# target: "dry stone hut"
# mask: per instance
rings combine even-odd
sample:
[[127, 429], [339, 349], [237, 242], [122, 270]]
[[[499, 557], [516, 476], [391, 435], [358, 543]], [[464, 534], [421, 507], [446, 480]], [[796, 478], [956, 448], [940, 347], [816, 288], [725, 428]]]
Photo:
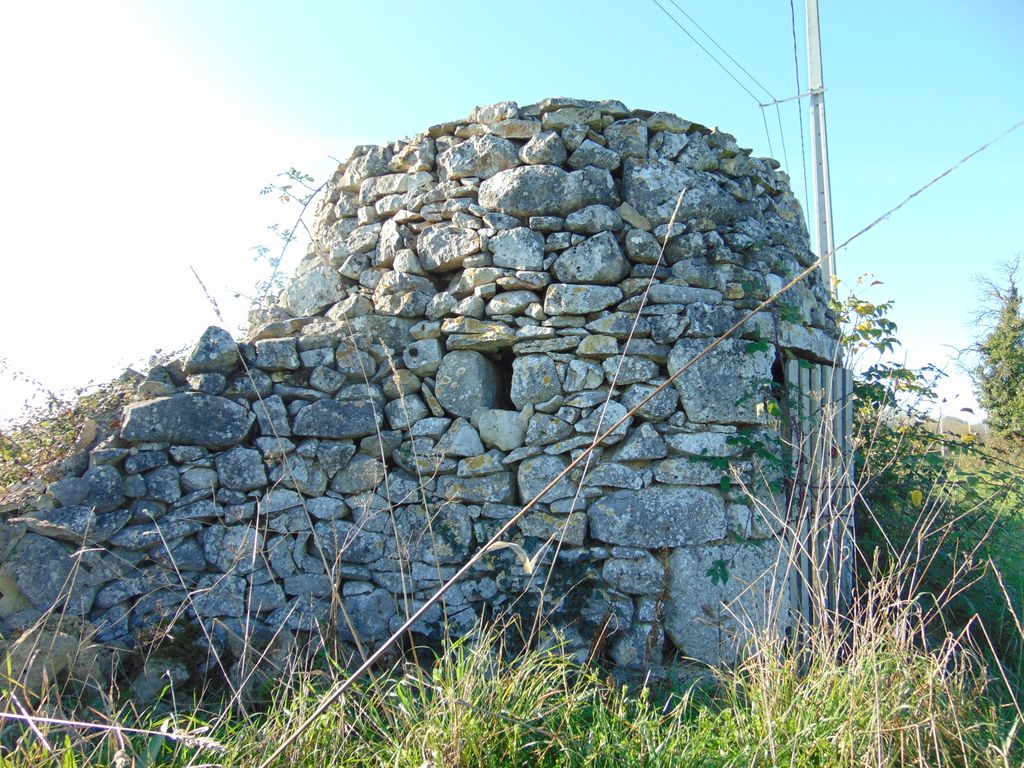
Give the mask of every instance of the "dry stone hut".
[[[489, 615], [520, 614], [528, 630], [538, 615], [577, 648], [603, 648], [623, 668], [656, 668], [669, 653], [712, 663], [733, 660], [749, 630], [770, 626], [787, 633], [799, 606], [792, 590], [793, 537], [784, 528], [793, 493], [791, 454], [772, 403], [784, 400], [785, 371], [826, 366], [835, 358], [837, 332], [819, 274], [812, 274], [686, 369], [711, 342], [813, 262], [800, 208], [775, 160], [754, 158], [729, 135], [663, 112], [627, 109], [621, 102], [550, 99], [534, 105], [494, 104], [405, 141], [357, 148], [328, 183], [310, 249], [275, 307], [262, 314], [243, 340], [211, 327], [182, 362], [150, 371], [114, 433], [96, 442], [74, 470], [3, 526], [0, 619], [10, 628], [55, 605], [90, 621], [105, 642], [128, 643], [142, 627], [202, 621], [210, 652], [229, 657], [239, 637], [330, 635], [365, 648], [379, 643], [503, 525], [591, 446], [591, 456], [567, 472], [513, 528], [507, 540], [521, 547], [489, 551], [416, 628], [421, 637], [464, 632]], [[686, 367], [672, 384], [648, 400], [658, 386]], [[596, 436], [618, 424], [595, 448]]]

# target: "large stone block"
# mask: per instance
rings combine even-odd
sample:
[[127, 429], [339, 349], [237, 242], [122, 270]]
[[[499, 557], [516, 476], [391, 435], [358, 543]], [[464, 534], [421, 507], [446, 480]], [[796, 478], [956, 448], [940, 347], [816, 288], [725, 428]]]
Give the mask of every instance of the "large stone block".
[[287, 287], [281, 298], [281, 305], [294, 316], [302, 317], [319, 313], [331, 306], [345, 297], [344, 285], [341, 276], [336, 269], [326, 265], [319, 265], [294, 277]]
[[480, 250], [480, 237], [474, 230], [446, 225], [429, 227], [422, 232], [417, 241], [419, 260], [425, 270], [433, 273], [450, 271], [461, 268], [465, 259]]
[[501, 231], [492, 236], [489, 241], [489, 246], [495, 266], [520, 270], [539, 270], [543, 267], [544, 253], [544, 237], [539, 233], [525, 227], [517, 227]]
[[608, 170], [591, 167], [569, 173], [554, 165], [532, 165], [502, 171], [481, 184], [479, 198], [481, 205], [518, 218], [554, 215], [563, 216], [589, 205], [617, 205], [619, 201], [611, 175]]
[[340, 439], [361, 437], [375, 433], [383, 424], [383, 412], [371, 401], [350, 401], [320, 400], [305, 407], [296, 415], [292, 431], [294, 435], [301, 436]]
[[517, 408], [522, 409], [528, 404], [538, 404], [549, 400], [553, 397], [562, 393], [555, 361], [547, 355], [541, 354], [520, 355], [513, 362], [511, 398]]
[[218, 396], [194, 393], [183, 393], [168, 397], [131, 404], [125, 408], [121, 433], [122, 438], [130, 442], [162, 442], [213, 447], [229, 447], [239, 443], [248, 433], [255, 419], [253, 412], [248, 408], [232, 400]]
[[616, 284], [629, 274], [630, 266], [614, 235], [609, 232], [602, 232], [565, 251], [556, 260], [552, 267], [555, 278], [564, 283], [576, 283], [609, 285]]
[[190, 351], [185, 359], [184, 370], [186, 374], [218, 373], [229, 374], [236, 368], [239, 362], [239, 355], [237, 345], [231, 335], [225, 330], [211, 325], [204, 332], [196, 344]]
[[729, 224], [744, 216], [744, 207], [719, 185], [715, 175], [690, 169], [666, 160], [657, 160], [646, 162], [631, 158], [625, 161], [623, 175], [623, 197], [641, 214], [650, 220], [655, 226], [667, 223], [675, 210], [679, 196], [683, 195], [676, 221], [683, 222], [692, 219], [706, 219], [718, 224]]
[[446, 150], [436, 157], [438, 165], [451, 179], [467, 177], [490, 178], [499, 172], [516, 166], [519, 162], [517, 146], [506, 139], [487, 134], [473, 137]]
[[725, 504], [720, 494], [710, 489], [655, 484], [641, 491], [624, 490], [611, 493], [594, 500], [588, 510], [592, 536], [607, 543], [650, 549], [682, 546], [705, 543], [723, 538], [727, 532]]
[[[762, 349], [754, 343], [741, 340], [726, 339], [685, 371], [674, 382], [679, 393], [682, 406], [690, 421], [704, 423], [710, 422], [748, 424], [760, 423], [763, 419], [759, 407], [772, 376], [774, 349]], [[673, 348], [668, 360], [669, 371], [673, 376], [709, 345], [706, 339], [681, 339]]]
[[496, 406], [498, 398], [498, 376], [494, 364], [479, 352], [467, 350], [448, 352], [443, 359], [436, 375], [435, 395], [439, 403], [447, 410], [457, 416], [468, 418], [479, 409], [490, 409]]
[[69, 579], [73, 574], [75, 562], [68, 548], [53, 540], [28, 532], [17, 542], [4, 565], [4, 570], [11, 574], [20, 591], [36, 610], [45, 611], [54, 606], [62, 595], [67, 594], [71, 586]]
[[545, 313], [551, 315], [559, 315], [566, 314], [581, 315], [599, 311], [619, 302], [624, 297], [621, 289], [615, 286], [575, 285], [556, 283], [549, 286], [546, 293], [543, 308]]
[[683, 655], [711, 664], [733, 663], [754, 633], [771, 628], [782, 634], [788, 624], [789, 612], [788, 569], [785, 551], [775, 540], [708, 547], [690, 547], [677, 550], [668, 560], [668, 599], [665, 611], [665, 630]]

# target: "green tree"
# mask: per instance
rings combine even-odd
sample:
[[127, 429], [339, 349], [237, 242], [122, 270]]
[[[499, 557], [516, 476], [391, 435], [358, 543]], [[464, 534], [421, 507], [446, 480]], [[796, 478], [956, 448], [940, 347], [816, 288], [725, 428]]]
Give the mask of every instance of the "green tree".
[[1022, 314], [1022, 297], [1017, 284], [1021, 261], [1020, 256], [1003, 266], [1003, 280], [999, 283], [987, 279], [981, 281], [987, 299], [979, 317], [989, 329], [976, 345], [979, 361], [973, 376], [979, 401], [988, 413], [988, 424], [993, 431], [1017, 443], [1024, 443], [1024, 318]]

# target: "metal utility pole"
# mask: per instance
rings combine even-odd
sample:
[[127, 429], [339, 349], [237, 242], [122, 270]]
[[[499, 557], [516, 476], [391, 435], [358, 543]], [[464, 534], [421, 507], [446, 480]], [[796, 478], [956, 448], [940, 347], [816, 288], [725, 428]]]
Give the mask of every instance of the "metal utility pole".
[[830, 187], [823, 77], [822, 72], [820, 31], [818, 9], [818, 0], [806, 0], [808, 64], [812, 158], [814, 172], [815, 204], [819, 256], [822, 257], [822, 271], [825, 284], [829, 291], [833, 291], [833, 278], [836, 273]]

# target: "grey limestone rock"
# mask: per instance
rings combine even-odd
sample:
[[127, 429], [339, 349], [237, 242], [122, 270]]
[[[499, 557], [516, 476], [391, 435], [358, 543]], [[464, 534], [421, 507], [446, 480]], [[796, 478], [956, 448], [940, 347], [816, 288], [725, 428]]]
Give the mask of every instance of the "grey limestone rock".
[[388, 422], [393, 429], [410, 430], [415, 424], [429, 415], [429, 410], [422, 398], [417, 393], [388, 402], [383, 408]]
[[461, 268], [466, 258], [480, 251], [480, 237], [475, 230], [445, 225], [427, 227], [418, 237], [417, 246], [420, 263], [427, 272], [435, 273], [450, 271]]
[[437, 164], [450, 178], [454, 179], [466, 177], [489, 178], [499, 172], [517, 166], [519, 161], [517, 147], [510, 141], [493, 135], [486, 134], [473, 137], [440, 153], [437, 157]]
[[643, 162], [631, 158], [625, 162], [623, 174], [623, 197], [655, 225], [667, 223], [671, 218], [680, 194], [684, 192], [677, 219], [683, 222], [692, 219], [706, 219], [716, 224], [728, 224], [742, 217], [744, 209], [731, 195], [720, 187], [714, 176], [700, 171], [695, 171], [665, 160]]
[[666, 632], [683, 654], [710, 664], [732, 663], [750, 637], [750, 628], [775, 628], [780, 634], [784, 631], [789, 613], [789, 599], [786, 557], [777, 542], [766, 541], [757, 546], [740, 544], [709, 547], [689, 547], [676, 550], [668, 561], [668, 598], [665, 624]]
[[77, 477], [68, 477], [49, 484], [47, 488], [47, 493], [55, 498], [63, 506], [74, 506], [84, 502], [89, 492], [89, 483], [85, 479]]
[[247, 612], [251, 614], [268, 613], [282, 608], [286, 602], [284, 591], [281, 586], [273, 582], [263, 584], [253, 585], [247, 599]]
[[152, 549], [148, 554], [149, 558], [159, 565], [169, 570], [176, 570], [184, 572], [196, 572], [206, 570], [207, 562], [202, 547], [195, 539], [189, 538], [176, 545], [172, 545], [169, 551], [165, 548], [159, 547]]
[[474, 417], [478, 427], [481, 439], [485, 445], [494, 447], [504, 451], [511, 451], [523, 446], [525, 441], [526, 427], [524, 423], [523, 414], [517, 411], [498, 409], [486, 409], [475, 413]]
[[75, 569], [75, 562], [68, 548], [54, 540], [32, 533], [26, 533], [14, 546], [4, 564], [5, 569], [12, 575], [17, 586], [33, 607], [40, 611], [46, 611], [55, 605], [71, 586], [69, 580]]
[[647, 158], [648, 150], [648, 128], [645, 122], [636, 117], [617, 121], [606, 127], [603, 132], [608, 142], [608, 147], [616, 152], [623, 158], [631, 157], [643, 160]]
[[680, 433], [667, 435], [665, 439], [671, 449], [674, 453], [687, 455], [717, 457], [729, 457], [738, 456], [742, 450], [742, 445], [735, 434], [730, 432], [696, 432], [692, 433]]
[[565, 220], [565, 226], [570, 232], [582, 234], [594, 234], [607, 231], [617, 231], [622, 228], [623, 220], [619, 213], [605, 205], [591, 205], [568, 215]]
[[247, 407], [227, 398], [205, 394], [184, 393], [168, 397], [131, 404], [125, 408], [121, 437], [130, 442], [165, 442], [213, 447], [228, 447], [240, 443], [248, 433], [256, 417]]
[[100, 465], [87, 470], [82, 479], [88, 483], [88, 492], [83, 503], [93, 508], [96, 513], [103, 513], [112, 511], [120, 506], [125, 500], [124, 491], [124, 478], [115, 467], [108, 465]]
[[209, 394], [220, 394], [226, 389], [227, 383], [227, 379], [225, 375], [217, 373], [207, 373], [194, 375], [187, 378], [192, 389]]
[[563, 252], [555, 261], [552, 268], [555, 277], [562, 283], [575, 283], [609, 285], [616, 284], [629, 273], [630, 267], [614, 235], [609, 232], [602, 232]]
[[665, 566], [652, 555], [644, 551], [637, 551], [634, 557], [626, 558], [613, 558], [606, 561], [602, 568], [602, 577], [609, 585], [627, 594], [640, 595], [646, 594], [651, 595], [661, 594], [665, 586]]
[[180, 519], [128, 526], [122, 529], [110, 538], [109, 542], [112, 546], [135, 551], [146, 550], [156, 546], [163, 546], [165, 542], [172, 541], [194, 534], [203, 528], [203, 524], [197, 520]]
[[564, 387], [566, 392], [577, 392], [596, 388], [604, 381], [604, 375], [603, 370], [599, 364], [579, 359], [574, 359], [568, 364]]
[[591, 503], [588, 511], [592, 536], [607, 543], [651, 549], [702, 544], [723, 538], [727, 532], [724, 500], [718, 493], [709, 489], [662, 485], [658, 484], [641, 491], [622, 490], [600, 497]]
[[351, 628], [346, 622], [339, 622], [336, 627], [339, 637], [343, 640], [353, 641], [356, 632], [362, 642], [376, 642], [389, 636], [389, 622], [398, 609], [395, 597], [386, 590], [380, 588], [357, 594], [347, 594], [342, 598], [346, 611], [352, 622]]
[[561, 165], [566, 161], [568, 154], [564, 142], [556, 131], [546, 131], [533, 136], [520, 151], [520, 157], [523, 162], [530, 165]]
[[270, 437], [289, 437], [291, 433], [286, 407], [281, 397], [277, 395], [271, 395], [255, 402], [253, 406], [258, 422], [261, 434]]
[[[376, 311], [383, 315], [414, 318], [422, 317], [426, 309], [436, 292], [432, 283], [426, 278], [411, 274], [398, 272], [389, 272], [380, 277], [374, 288], [373, 301]], [[361, 366], [356, 364], [351, 366], [357, 373]]]
[[431, 376], [437, 372], [443, 358], [444, 350], [439, 340], [435, 339], [425, 339], [414, 342], [407, 347], [403, 353], [403, 359], [407, 369], [419, 376]]
[[535, 538], [545, 541], [559, 542], [564, 546], [569, 547], [582, 546], [586, 540], [587, 518], [584, 511], [575, 511], [567, 515], [558, 515], [541, 512], [535, 512], [525, 515], [518, 523], [519, 529], [524, 536]]
[[343, 299], [345, 295], [343, 281], [337, 270], [327, 265], [323, 264], [295, 276], [288, 285], [281, 297], [281, 305], [294, 316], [302, 317], [319, 313]]
[[144, 477], [146, 498], [168, 504], [176, 502], [181, 496], [180, 474], [178, 468], [174, 466], [163, 466], [148, 472]]
[[[726, 339], [708, 354], [686, 370], [674, 382], [687, 416], [693, 422], [711, 422], [753, 424], [760, 423], [762, 419], [757, 407], [762, 402], [764, 382], [771, 380], [774, 351], [754, 346], [742, 340]], [[709, 345], [702, 339], [681, 339], [673, 348], [668, 361], [668, 370], [673, 376]]]
[[321, 521], [314, 526], [316, 541], [328, 564], [340, 561], [350, 563], [367, 563], [376, 561], [383, 556], [385, 549], [385, 539], [381, 534], [364, 529], [346, 520]]
[[519, 109], [517, 103], [513, 101], [504, 101], [484, 106], [477, 106], [470, 114], [468, 121], [472, 123], [493, 124], [514, 119], [519, 116]]
[[340, 180], [340, 185], [343, 190], [350, 192], [358, 192], [362, 181], [371, 177], [383, 175], [388, 172], [388, 165], [392, 154], [386, 147], [370, 147], [364, 152], [349, 161]]
[[631, 261], [635, 263], [654, 264], [658, 261], [663, 245], [649, 232], [639, 229], [632, 229], [626, 235], [625, 242], [626, 250]]
[[327, 632], [331, 613], [331, 605], [330, 601], [319, 599], [310, 595], [301, 595], [293, 598], [283, 607], [277, 610], [268, 617], [267, 622], [270, 626], [280, 627], [297, 632]]
[[463, 418], [457, 418], [439, 440], [435, 447], [439, 454], [446, 456], [462, 458], [476, 456], [483, 454], [485, 449], [478, 432], [469, 421]]
[[489, 246], [495, 266], [510, 268], [518, 270], [538, 270], [542, 268], [544, 257], [544, 239], [541, 234], [525, 227], [517, 227], [496, 233], [489, 240]]
[[621, 402], [629, 411], [638, 406], [635, 416], [639, 419], [652, 422], [659, 422], [667, 419], [677, 412], [679, 397], [678, 392], [674, 386], [668, 385], [641, 407], [640, 404], [654, 393], [660, 383], [655, 381], [651, 383], [636, 383], [629, 387], [622, 395]]
[[665, 459], [654, 466], [654, 477], [657, 482], [669, 484], [692, 485], [719, 485], [723, 476], [728, 476], [727, 470], [723, 470], [698, 456], [692, 458], [678, 458]]
[[94, 506], [70, 506], [61, 508], [44, 510], [35, 510], [21, 517], [12, 518], [11, 522], [24, 524], [28, 530], [49, 538], [81, 544], [85, 543], [100, 544], [106, 541], [127, 524], [132, 515], [130, 510], [117, 510], [104, 514], [96, 514]]
[[587, 205], [598, 204], [611, 205], [619, 202], [610, 173], [606, 170], [591, 167], [569, 173], [553, 165], [531, 165], [502, 171], [481, 184], [479, 196], [481, 205], [518, 218], [552, 215], [564, 216]]
[[632, 416], [626, 418], [627, 410], [623, 405], [613, 400], [605, 402], [606, 392], [597, 392], [600, 399], [594, 411], [588, 416], [578, 421], [574, 426], [576, 432], [587, 435], [599, 436], [608, 433], [603, 442], [604, 445], [613, 445], [621, 441], [627, 434], [632, 423]]
[[261, 455], [257, 450], [238, 447], [217, 455], [216, 460], [216, 465], [219, 482], [223, 487], [243, 491], [252, 490], [266, 485], [267, 477]]
[[337, 493], [346, 494], [355, 494], [374, 490], [384, 479], [386, 472], [384, 464], [377, 458], [364, 454], [357, 454], [351, 459], [342, 472], [338, 473], [331, 481], [331, 489]]
[[542, 446], [568, 438], [573, 434], [572, 424], [552, 415], [537, 413], [530, 420], [526, 435], [526, 441], [533, 445]]
[[568, 162], [569, 166], [575, 169], [580, 169], [588, 166], [592, 166], [609, 170], [614, 170], [619, 166], [621, 159], [619, 153], [602, 146], [591, 140], [587, 139], [570, 155]]
[[489, 302], [486, 310], [488, 315], [517, 315], [522, 314], [533, 304], [539, 304], [540, 298], [537, 294], [530, 291], [520, 290], [499, 293]]
[[642, 422], [635, 430], [624, 439], [615, 451], [614, 456], [617, 461], [650, 461], [665, 458], [668, 453], [666, 442], [653, 426]]
[[141, 451], [128, 456], [124, 461], [123, 469], [126, 474], [136, 474], [168, 464], [168, 456], [166, 451], [158, 450], [153, 451]]
[[547, 355], [541, 354], [519, 355], [513, 362], [512, 369], [511, 400], [521, 410], [528, 404], [540, 404], [562, 393], [557, 368], [553, 359]]
[[623, 386], [652, 380], [658, 377], [659, 367], [655, 361], [645, 357], [630, 355], [625, 355], [617, 358], [611, 357], [605, 359], [602, 364], [608, 382], [617, 386]]
[[547, 289], [544, 301], [544, 312], [549, 315], [582, 315], [608, 308], [622, 300], [623, 296], [621, 289], [615, 286], [575, 285], [571, 284], [553, 283]]
[[185, 359], [183, 371], [187, 374], [218, 373], [229, 374], [238, 366], [239, 358], [237, 344], [227, 331], [218, 327], [212, 326], [206, 329]]
[[454, 415], [469, 418], [476, 410], [492, 408], [497, 404], [498, 388], [497, 372], [493, 363], [478, 351], [460, 350], [447, 353], [437, 371], [435, 395], [442, 406]]
[[256, 366], [268, 371], [294, 370], [300, 367], [300, 362], [294, 338], [274, 338], [255, 341], [256, 359]]
[[512, 502], [516, 496], [511, 474], [507, 472], [475, 477], [441, 476], [437, 481], [437, 496], [449, 501], [457, 501], [473, 504], [481, 504], [489, 502], [502, 504]]
[[198, 615], [202, 617], [242, 617], [245, 613], [246, 580], [236, 576], [207, 574], [200, 577], [195, 591], [191, 597], [191, 604]]
[[[517, 476], [520, 497], [524, 503], [533, 500], [551, 482], [567, 468], [569, 463], [563, 456], [542, 455], [522, 460], [519, 466]], [[571, 476], [567, 474], [542, 496], [540, 502], [549, 503], [566, 498], [571, 498], [577, 494], [577, 488]]]
[[294, 420], [293, 434], [300, 436], [336, 439], [348, 439], [374, 434], [383, 424], [383, 412], [370, 401], [342, 401], [325, 399], [310, 404], [299, 411]]
[[503, 471], [504, 467], [503, 462], [507, 454], [498, 449], [491, 449], [485, 453], [465, 458], [458, 462], [457, 473], [458, 477], [476, 477]]
[[553, 111], [545, 112], [542, 117], [543, 126], [545, 130], [561, 130], [571, 126], [582, 125], [598, 130], [602, 124], [601, 111], [595, 106], [572, 106], [564, 107]]
[[637, 622], [614, 639], [610, 647], [609, 655], [619, 669], [633, 670], [649, 674], [649, 670], [658, 668], [663, 661], [664, 630], [659, 622], [651, 623]]

